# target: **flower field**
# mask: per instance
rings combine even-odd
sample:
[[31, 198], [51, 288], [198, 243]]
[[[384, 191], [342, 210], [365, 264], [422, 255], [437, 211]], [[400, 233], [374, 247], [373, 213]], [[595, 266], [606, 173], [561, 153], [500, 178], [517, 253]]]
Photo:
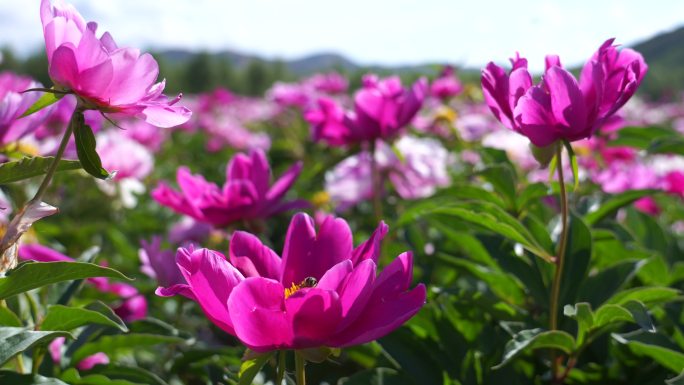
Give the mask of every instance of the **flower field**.
[[[349, 385], [684, 384], [684, 106], [681, 95], [655, 102], [636, 93], [650, 69], [641, 53], [609, 39], [587, 48], [582, 68], [565, 68], [559, 56], [531, 57], [494, 52], [477, 82], [466, 81], [449, 65], [420, 78], [368, 73], [358, 83], [337, 72], [318, 73], [295, 81], [277, 81], [261, 96], [249, 96], [224, 88], [198, 93], [171, 94], [155, 57], [136, 48], [118, 46], [114, 37], [65, 2], [42, 0], [39, 13], [45, 44], [49, 85], [13, 71], [0, 72], [0, 385], [344, 384]], [[542, 75], [528, 70], [528, 62], [546, 60]]]

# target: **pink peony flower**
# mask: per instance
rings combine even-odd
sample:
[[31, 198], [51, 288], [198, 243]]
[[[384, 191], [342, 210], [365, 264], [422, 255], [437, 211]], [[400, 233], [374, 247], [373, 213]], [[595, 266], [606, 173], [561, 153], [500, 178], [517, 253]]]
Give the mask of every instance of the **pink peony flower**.
[[[109, 358], [104, 352], [99, 352], [92, 355], [90, 355], [84, 358], [76, 364], [76, 368], [83, 371], [90, 370], [96, 365], [102, 364], [105, 365], [110, 362]], [[63, 347], [66, 340], [65, 337], [57, 337], [48, 345], [48, 350], [54, 363], [59, 364], [61, 361]]]
[[177, 105], [180, 95], [171, 101], [162, 94], [166, 82], [155, 83], [159, 71], [157, 63], [150, 54], [141, 54], [139, 50], [132, 48], [119, 48], [107, 31], [98, 39], [96, 35], [97, 25], [94, 21], [87, 23], [73, 6], [65, 4], [60, 0], [51, 5], [50, 0], [41, 0], [41, 18], [45, 40], [49, 74], [57, 89], [72, 92], [77, 95], [86, 108], [99, 110], [108, 113], [119, 113], [138, 117], [158, 127], [170, 127], [184, 123], [190, 118], [191, 112], [186, 108]]
[[[399, 196], [405, 199], [416, 199], [423, 198], [433, 195], [439, 187], [447, 187], [451, 182], [447, 167], [454, 162], [448, 151], [435, 139], [405, 136], [395, 142], [394, 150], [382, 142], [377, 142], [376, 160], [378, 169], [382, 175], [386, 175]], [[325, 175], [325, 189], [332, 201], [336, 203], [337, 211], [342, 211], [363, 201], [373, 198], [373, 187], [371, 181], [371, 155], [367, 150], [342, 161]]]
[[167, 287], [186, 282], [177, 266], [173, 262], [175, 257], [172, 250], [161, 250], [161, 237], [157, 236], [152, 238], [151, 242], [141, 241], [142, 248], [139, 251], [139, 258], [141, 262], [141, 271], [158, 282], [162, 286]]
[[404, 89], [399, 78], [395, 76], [380, 80], [376, 75], [366, 75], [363, 80], [364, 85], [362, 89], [357, 92], [354, 99], [354, 111], [345, 111], [331, 99], [324, 98], [318, 99], [318, 108], [309, 110], [305, 115], [306, 120], [313, 126], [313, 137], [315, 141], [323, 140], [332, 146], [339, 146], [362, 142], [368, 142], [377, 139], [389, 139], [394, 137], [411, 122], [421, 107], [427, 92], [427, 81], [421, 77], [410, 89]]
[[109, 170], [116, 171], [114, 180], [134, 179], [140, 181], [147, 177], [152, 171], [154, 167], [154, 158], [150, 151], [145, 147], [136, 141], [126, 136], [125, 131], [117, 129], [112, 129], [97, 134], [97, 151], [101, 158], [103, 166]]
[[369, 240], [353, 249], [351, 230], [344, 220], [331, 218], [324, 220], [317, 232], [313, 219], [304, 213], [293, 216], [286, 238], [282, 258], [252, 235], [244, 232], [235, 232], [231, 240], [228, 259], [216, 251], [205, 249], [178, 249], [177, 262], [188, 284], [156, 289], [158, 295], [167, 296], [181, 294], [198, 302], [209, 319], [225, 331], [235, 336], [250, 349], [259, 352], [281, 349], [300, 349], [322, 347], [345, 347], [373, 341], [393, 331], [417, 313], [425, 302], [427, 292], [423, 283], [411, 290], [412, 272], [412, 253], [407, 252], [400, 255], [376, 277], [377, 261], [380, 254], [380, 244], [387, 231], [387, 226], [382, 222]]
[[459, 94], [463, 91], [463, 86], [456, 75], [453, 67], [449, 66], [445, 66], [437, 79], [433, 81], [430, 87], [430, 91], [431, 95], [442, 100], [446, 100]]
[[537, 85], [533, 85], [532, 78], [527, 69], [527, 60], [517, 57], [511, 60], [513, 67], [509, 75], [503, 69], [490, 62], [482, 72], [482, 87], [486, 102], [496, 117], [507, 127], [515, 130], [527, 137], [535, 146], [546, 147], [559, 140], [574, 141], [590, 137], [608, 119], [631, 98], [645, 75], [648, 67], [640, 54], [630, 49], [617, 50], [616, 46], [612, 45], [614, 39], [608, 39], [583, 67], [579, 81], [568, 71], [562, 67], [559, 58], [551, 55], [546, 57], [546, 70], [541, 82]]
[[40, 125], [48, 115], [48, 110], [22, 118], [20, 118], [25, 111], [39, 99], [40, 95], [34, 92], [22, 93], [21, 92], [31, 88], [41, 87], [41, 85], [27, 77], [19, 76], [9, 72], [2, 72], [0, 75], [0, 146], [16, 141], [39, 128]]
[[309, 204], [302, 200], [282, 202], [283, 197], [296, 180], [302, 170], [302, 163], [298, 162], [290, 168], [274, 183], [270, 186], [271, 170], [265, 155], [261, 150], [255, 150], [249, 155], [239, 154], [232, 158], [227, 167], [226, 181], [222, 188], [205, 180], [201, 175], [192, 175], [186, 167], [178, 168], [177, 179], [181, 191], [175, 191], [164, 183], [160, 183], [152, 193], [152, 197], [161, 204], [170, 208], [179, 213], [187, 215], [199, 221], [222, 227], [241, 220], [263, 219], [275, 214], [291, 209], [305, 207]]

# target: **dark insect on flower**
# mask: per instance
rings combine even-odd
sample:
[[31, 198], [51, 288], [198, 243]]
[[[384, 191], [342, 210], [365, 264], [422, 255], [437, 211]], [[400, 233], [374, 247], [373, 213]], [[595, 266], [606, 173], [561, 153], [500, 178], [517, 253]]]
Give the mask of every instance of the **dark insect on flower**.
[[316, 278], [312, 277], [308, 277], [301, 281], [302, 282], [298, 285], [302, 288], [312, 288], [316, 286], [317, 284], [318, 283]]

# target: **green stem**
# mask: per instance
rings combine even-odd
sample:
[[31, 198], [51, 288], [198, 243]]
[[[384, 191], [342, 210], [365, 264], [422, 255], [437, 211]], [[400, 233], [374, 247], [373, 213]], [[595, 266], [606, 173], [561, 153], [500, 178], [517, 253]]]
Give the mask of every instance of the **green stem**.
[[303, 356], [297, 352], [295, 350], [295, 358], [296, 380], [296, 384], [299, 385], [306, 385], [305, 366], [305, 360]]
[[38, 371], [43, 360], [45, 354], [45, 350], [42, 347], [34, 348], [33, 355], [31, 374], [34, 376], [38, 374]]
[[278, 363], [277, 372], [276, 385], [282, 385], [282, 384], [284, 378], [286, 366], [286, 351], [281, 349], [278, 353]]
[[[558, 180], [560, 188], [561, 220], [561, 226], [562, 226], [557, 253], [557, 257], [555, 260], [556, 267], [552, 287], [550, 307], [550, 330], [558, 330], [558, 310], [560, 298], [560, 291], [568, 234], [568, 207], [567, 194], [564, 180], [562, 160], [562, 145], [557, 145], [556, 151]], [[554, 380], [559, 379], [558, 374], [560, 363], [554, 352], [552, 355], [552, 372]]]
[[53, 161], [50, 165], [41, 184], [36, 193], [27, 206], [33, 203], [40, 202], [48, 187], [64, 153], [77, 121], [83, 113], [82, 107], [77, 106], [73, 113], [69, 123], [58, 148]]
[[371, 145], [371, 176], [373, 200], [373, 209], [374, 213], [375, 221], [378, 222], [382, 219], [382, 184], [381, 177], [378, 166], [376, 157], [377, 147], [377, 141], [373, 141]]

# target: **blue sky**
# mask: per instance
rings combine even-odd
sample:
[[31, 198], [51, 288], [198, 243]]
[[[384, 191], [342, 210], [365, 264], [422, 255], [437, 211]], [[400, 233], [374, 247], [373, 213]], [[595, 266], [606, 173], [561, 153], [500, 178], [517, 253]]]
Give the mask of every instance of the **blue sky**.
[[[543, 56], [548, 53], [559, 54], [566, 65], [582, 63], [607, 37], [617, 37], [617, 42], [628, 45], [684, 24], [684, 0], [665, 0], [649, 3], [642, 0], [533, 0], [529, 1], [387, 0], [138, 0], [71, 0], [84, 17], [98, 22], [102, 31], [109, 30], [121, 46], [219, 50], [229, 48], [274, 58], [294, 58], [317, 52], [338, 52], [362, 64], [413, 64], [427, 62], [446, 62], [478, 68], [489, 61], [504, 62], [517, 51], [528, 58], [534, 71], [543, 68]], [[25, 53], [43, 46], [38, 12], [39, 0], [0, 0], [0, 46], [9, 45]]]

